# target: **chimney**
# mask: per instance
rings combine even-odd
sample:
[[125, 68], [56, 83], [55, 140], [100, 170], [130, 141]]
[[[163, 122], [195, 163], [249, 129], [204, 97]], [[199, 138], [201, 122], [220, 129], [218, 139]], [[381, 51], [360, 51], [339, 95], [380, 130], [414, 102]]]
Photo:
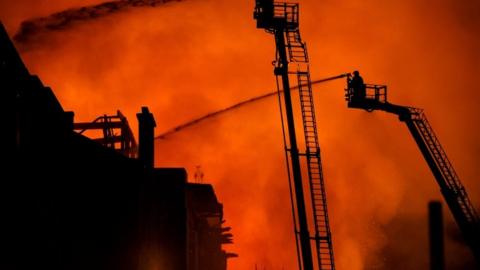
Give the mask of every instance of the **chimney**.
[[142, 107], [141, 113], [137, 113], [137, 118], [139, 122], [139, 158], [144, 164], [146, 168], [153, 168], [154, 164], [154, 128], [157, 127], [152, 113], [150, 113], [147, 107]]
[[429, 229], [430, 251], [430, 270], [444, 270], [444, 242], [443, 227], [442, 206], [441, 202], [437, 201], [431, 201], [428, 206], [429, 212]]

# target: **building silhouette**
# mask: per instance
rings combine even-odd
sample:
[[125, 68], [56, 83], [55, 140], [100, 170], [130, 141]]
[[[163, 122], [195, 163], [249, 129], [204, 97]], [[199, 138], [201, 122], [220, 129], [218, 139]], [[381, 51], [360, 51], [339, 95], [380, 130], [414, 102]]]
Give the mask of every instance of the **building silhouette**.
[[[139, 127], [138, 154], [132, 155], [138, 145], [132, 143], [131, 137], [128, 145], [133, 147], [128, 153], [120, 151], [115, 146], [125, 141], [125, 137], [105, 136], [102, 141], [90, 139], [73, 130], [80, 127], [74, 123], [74, 113], [64, 110], [51, 89], [43, 85], [39, 78], [29, 73], [3, 26], [0, 23], [0, 89], [3, 125], [2, 130], [3, 155], [0, 194], [0, 243], [2, 251], [0, 257], [0, 269], [22, 270], [31, 269], [91, 269], [128, 270], [132, 269], [209, 270], [225, 270], [227, 257], [237, 256], [226, 252], [222, 249], [222, 244], [232, 243], [228, 228], [223, 228], [223, 209], [216, 197], [212, 185], [188, 183], [185, 168], [153, 168], [153, 142], [155, 119], [145, 106], [138, 115]], [[104, 131], [113, 127], [112, 121], [97, 123], [97, 128], [103, 124]]]

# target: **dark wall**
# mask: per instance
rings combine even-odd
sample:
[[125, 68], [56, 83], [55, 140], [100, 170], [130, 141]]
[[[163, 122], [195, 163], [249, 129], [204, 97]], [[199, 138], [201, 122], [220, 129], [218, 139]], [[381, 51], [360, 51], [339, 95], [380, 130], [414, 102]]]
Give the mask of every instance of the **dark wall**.
[[2, 187], [3, 196], [2, 211], [6, 227], [0, 232], [5, 240], [1, 244], [8, 250], [0, 264], [7, 264], [0, 269], [31, 269], [45, 266], [49, 269], [134, 269], [136, 263], [135, 248], [142, 240], [137, 238], [139, 211], [140, 184], [145, 178], [140, 164], [101, 147], [83, 137], [72, 134], [65, 136], [64, 141], [38, 140], [34, 137], [32, 144], [37, 143], [36, 147], [23, 148], [16, 173], [4, 179]]
[[156, 169], [152, 172], [152, 176], [144, 183], [141, 202], [142, 206], [141, 236], [144, 240], [140, 256], [140, 269], [186, 269], [186, 251], [187, 239], [185, 194], [186, 178], [186, 172], [182, 169]]

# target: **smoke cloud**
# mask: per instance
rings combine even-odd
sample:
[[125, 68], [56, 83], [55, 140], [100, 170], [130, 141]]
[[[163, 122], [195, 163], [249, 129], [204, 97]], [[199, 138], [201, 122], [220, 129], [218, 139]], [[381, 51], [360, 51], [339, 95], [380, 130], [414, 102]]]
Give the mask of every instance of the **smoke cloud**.
[[[256, 28], [252, 17], [253, 1], [191, 0], [148, 8], [133, 8], [97, 19], [78, 21], [61, 31], [48, 31], [34, 47], [20, 52], [29, 69], [53, 89], [65, 109], [75, 111], [75, 121], [87, 121], [120, 109], [136, 131], [135, 115], [142, 106], [148, 106], [155, 116], [158, 132], [264, 93], [265, 89], [275, 89], [272, 61], [275, 55], [273, 37]], [[480, 3], [475, 0], [442, 0], [426, 3], [414, 0], [367, 1], [343, 0], [300, 0], [300, 19], [302, 38], [307, 41], [313, 78], [359, 69], [366, 82], [387, 85], [391, 102], [423, 109], [467, 190], [474, 205], [480, 205], [480, 190], [478, 158], [480, 154], [479, 102], [480, 90], [477, 78], [480, 73], [480, 15]], [[346, 109], [342, 80], [320, 87], [327, 90], [314, 93], [336, 263], [338, 270], [394, 269], [403, 264], [405, 269], [425, 269], [428, 262], [427, 201], [442, 200], [438, 187], [407, 129], [396, 117], [380, 112], [370, 112]], [[201, 164], [205, 181], [213, 184], [220, 201], [224, 203], [227, 225], [232, 227], [235, 244], [226, 248], [241, 256], [229, 262], [229, 270], [249, 270], [257, 264], [270, 270], [296, 269], [295, 248], [280, 121], [277, 100], [266, 98], [194, 125], [164, 140], [156, 140], [156, 167], [186, 167], [191, 174]], [[39, 17], [84, 4], [88, 0], [18, 0], [0, 2], [0, 17], [11, 34], [25, 18]], [[456, 269], [472, 259], [468, 249], [450, 237], [446, 244], [447, 268]], [[446, 222], [454, 222], [445, 207]]]

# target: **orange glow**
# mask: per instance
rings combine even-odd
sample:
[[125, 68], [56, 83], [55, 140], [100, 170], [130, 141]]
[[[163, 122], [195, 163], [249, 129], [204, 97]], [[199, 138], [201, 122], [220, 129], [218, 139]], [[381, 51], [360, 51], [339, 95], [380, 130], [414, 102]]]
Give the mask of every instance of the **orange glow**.
[[[99, 115], [115, 113], [118, 108], [128, 117], [132, 129], [136, 131], [135, 114], [143, 106], [149, 106], [157, 121], [157, 134], [189, 120], [240, 101], [275, 89], [273, 70], [274, 42], [271, 36], [256, 28], [252, 15], [254, 1], [186, 0], [152, 8], [139, 8], [74, 26], [69, 30], [49, 33], [32, 49], [20, 52], [29, 69], [53, 89], [65, 109], [75, 111], [75, 121], [91, 121]], [[480, 22], [478, 1], [437, 1], [428, 5], [413, 0], [375, 1], [329, 1], [301, 0], [301, 32], [308, 45], [313, 79], [359, 70], [367, 83], [387, 84], [391, 102], [423, 108], [476, 206], [480, 206], [479, 158], [480, 152], [480, 130], [478, 125], [480, 94], [478, 79], [480, 72]], [[338, 270], [386, 269], [392, 262], [383, 261], [391, 250], [405, 250], [405, 269], [427, 269], [428, 257], [426, 211], [428, 199], [442, 199], [436, 184], [406, 127], [391, 115], [347, 109], [343, 96], [344, 80], [315, 87], [315, 98], [336, 263]], [[225, 217], [234, 235], [234, 245], [225, 247], [241, 256], [228, 262], [230, 270], [252, 270], [256, 264], [271, 270], [297, 269], [290, 204], [277, 99], [271, 98], [242, 108], [185, 130], [156, 143], [156, 167], [186, 167], [192, 180], [197, 165], [201, 165], [205, 181], [213, 184], [220, 201], [224, 203]], [[49, 1], [20, 0], [0, 2], [0, 17], [12, 37], [22, 20], [101, 1]], [[464, 252], [452, 244], [446, 253]], [[445, 213], [449, 223], [452, 215]]]

